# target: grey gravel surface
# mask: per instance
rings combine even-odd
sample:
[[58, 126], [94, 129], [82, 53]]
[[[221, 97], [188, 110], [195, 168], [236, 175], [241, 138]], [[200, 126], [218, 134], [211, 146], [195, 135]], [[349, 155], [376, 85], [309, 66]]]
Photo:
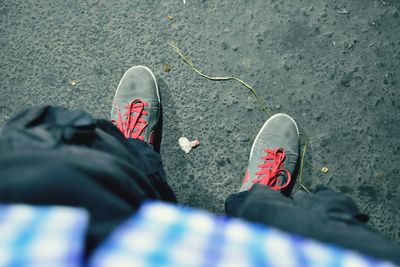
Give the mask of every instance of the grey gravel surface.
[[[305, 184], [312, 189], [318, 184], [325, 184], [353, 197], [363, 211], [371, 215], [371, 223], [391, 239], [400, 242], [400, 188], [399, 184], [400, 156], [400, 3], [394, 0], [282, 1], [271, 0], [225, 1], [187, 0], [185, 6], [181, 0], [168, 1], [100, 0], [79, 1], [75, 0], [0, 0], [0, 122], [3, 123], [16, 112], [29, 106], [48, 104], [65, 106], [74, 109], [83, 109], [98, 117], [108, 117], [114, 91], [125, 70], [134, 65], [148, 65], [157, 76], [163, 100], [163, 139], [161, 152], [169, 181], [181, 203], [223, 214], [224, 198], [239, 188], [247, 162], [251, 144], [258, 130], [267, 118], [247, 89], [234, 82], [214, 82], [197, 76], [166, 43], [173, 40], [208, 75], [236, 75], [253, 85], [273, 112], [284, 112], [294, 117], [308, 138], [309, 148], [306, 158], [304, 177]], [[189, 154], [184, 154], [177, 145], [180, 136], [201, 140], [201, 145]], [[171, 72], [163, 71], [163, 64], [171, 64]], [[319, 171], [324, 165], [329, 168], [328, 174]]]

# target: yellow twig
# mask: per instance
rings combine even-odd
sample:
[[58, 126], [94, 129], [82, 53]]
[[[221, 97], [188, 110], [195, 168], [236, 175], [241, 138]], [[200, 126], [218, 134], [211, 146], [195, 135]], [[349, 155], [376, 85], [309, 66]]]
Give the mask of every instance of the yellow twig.
[[224, 81], [233, 80], [238, 82], [245, 86], [248, 90], [249, 89], [256, 98], [262, 110], [268, 114], [269, 116], [273, 115], [272, 111], [264, 104], [257, 92], [252, 86], [240, 79], [236, 77], [230, 76], [221, 76], [212, 77], [205, 74], [197, 68], [195, 67], [193, 63], [188, 57], [184, 55], [180, 49], [174, 44], [174, 43], [170, 42], [168, 44], [172, 47], [185, 62], [200, 76], [210, 80], [217, 81]]
[[304, 145], [300, 160], [299, 177], [299, 183], [303, 190], [304, 190], [309, 193], [311, 192], [307, 189], [307, 188], [303, 183], [303, 172], [305, 156], [307, 150], [308, 144], [307, 139], [304, 134], [300, 133], [300, 135], [302, 135], [304, 139]]

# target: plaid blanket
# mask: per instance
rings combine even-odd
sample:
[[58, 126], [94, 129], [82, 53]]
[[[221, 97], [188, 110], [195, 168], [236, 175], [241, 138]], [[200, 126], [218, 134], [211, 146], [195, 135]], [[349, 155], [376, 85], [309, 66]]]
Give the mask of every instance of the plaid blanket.
[[[139, 211], [114, 231], [107, 240], [96, 249], [86, 264], [91, 267], [162, 266], [278, 266], [286, 267], [297, 266], [372, 266], [389, 267], [393, 264], [364, 256], [352, 251], [283, 232], [275, 229], [237, 219], [219, 216], [206, 212], [184, 207], [175, 206], [160, 202], [146, 202]], [[84, 239], [89, 217], [85, 210], [75, 208], [50, 206], [2, 205], [0, 209], [0, 266], [60, 266], [84, 266], [82, 260]]]

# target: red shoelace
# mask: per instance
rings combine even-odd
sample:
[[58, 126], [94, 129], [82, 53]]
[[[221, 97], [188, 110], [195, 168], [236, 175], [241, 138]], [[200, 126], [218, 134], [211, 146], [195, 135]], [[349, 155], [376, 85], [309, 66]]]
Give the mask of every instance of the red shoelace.
[[123, 119], [120, 109], [118, 108], [118, 121], [112, 120], [112, 121], [123, 134], [127, 138], [135, 138], [143, 141], [145, 137], [141, 136], [141, 135], [149, 123], [142, 117], [148, 115], [148, 111], [147, 113], [143, 108], [149, 106], [149, 104], [140, 99], [135, 99], [129, 104], [125, 106], [126, 112], [122, 115], [126, 118]]
[[[274, 150], [268, 149], [264, 149], [267, 155], [260, 158], [266, 162], [257, 166], [262, 169], [258, 173], [257, 171], [258, 178], [252, 182], [255, 184], [260, 184], [268, 186], [272, 189], [276, 191], [286, 187], [290, 184], [291, 179], [291, 175], [289, 171], [283, 168], [283, 164], [285, 160], [286, 156], [285, 152], [282, 148], [278, 148]], [[282, 185], [278, 185], [282, 183], [282, 180], [277, 176], [286, 172], [287, 179], [286, 183]]]

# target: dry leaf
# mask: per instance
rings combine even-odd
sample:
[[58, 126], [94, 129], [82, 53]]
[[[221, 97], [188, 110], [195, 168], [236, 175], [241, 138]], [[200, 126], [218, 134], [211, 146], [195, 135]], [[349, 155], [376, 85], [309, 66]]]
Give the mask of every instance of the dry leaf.
[[163, 70], [166, 72], [170, 72], [172, 67], [171, 66], [170, 64], [164, 64], [163, 66]]
[[169, 20], [173, 20], [174, 19], [173, 16], [169, 15], [168, 15], [165, 17]]
[[75, 85], [79, 84], [79, 80], [69, 80], [69, 84], [72, 86], [77, 86]]
[[328, 171], [330, 170], [326, 167], [322, 167], [321, 170], [321, 172], [326, 173], [330, 172]]
[[185, 153], [189, 153], [191, 149], [192, 149], [198, 146], [201, 143], [198, 140], [190, 141], [185, 137], [180, 137], [178, 141], [181, 148]]

